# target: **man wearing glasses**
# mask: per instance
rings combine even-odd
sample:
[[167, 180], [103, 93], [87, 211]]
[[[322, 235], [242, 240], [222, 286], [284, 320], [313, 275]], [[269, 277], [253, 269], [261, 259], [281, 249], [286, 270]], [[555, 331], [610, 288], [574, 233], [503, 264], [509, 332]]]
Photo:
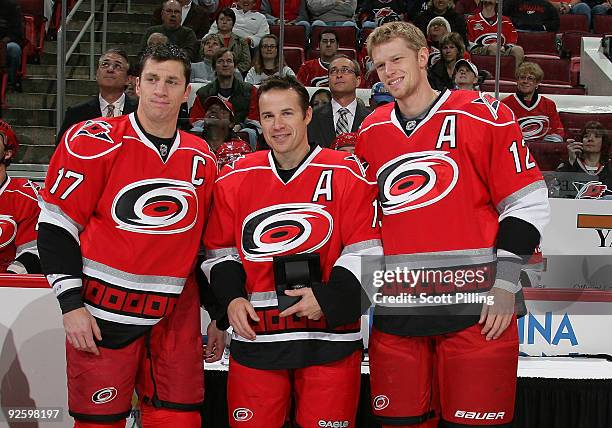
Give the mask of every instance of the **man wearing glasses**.
[[83, 121], [100, 117], [114, 117], [134, 112], [137, 107], [137, 101], [125, 96], [125, 91], [128, 81], [128, 75], [129, 63], [127, 55], [122, 49], [112, 48], [105, 52], [99, 60], [96, 76], [99, 91], [99, 95], [87, 101], [68, 108], [65, 113], [65, 117], [57, 137], [56, 146], [61, 137], [72, 125]]
[[329, 70], [329, 85], [332, 96], [331, 103], [325, 104], [313, 112], [313, 118], [308, 127], [308, 137], [310, 145], [318, 145], [322, 147], [329, 147], [336, 136], [345, 133], [356, 131], [370, 111], [363, 103], [359, 102], [356, 96], [356, 88], [360, 85], [361, 79], [360, 67], [357, 62], [342, 54], [334, 57], [330, 63]]
[[305, 86], [309, 86], [324, 87], [328, 86], [328, 73], [329, 63], [333, 57], [337, 54], [338, 48], [338, 36], [334, 30], [324, 30], [320, 35], [319, 48], [320, 58], [316, 58], [305, 62], [300, 68], [297, 75], [297, 79]]

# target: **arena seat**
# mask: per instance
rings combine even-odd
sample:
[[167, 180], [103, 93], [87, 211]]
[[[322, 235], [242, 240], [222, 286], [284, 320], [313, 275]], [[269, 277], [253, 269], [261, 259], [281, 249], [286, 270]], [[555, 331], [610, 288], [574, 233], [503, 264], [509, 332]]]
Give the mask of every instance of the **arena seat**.
[[556, 33], [552, 32], [518, 32], [518, 40], [517, 44], [523, 48], [526, 58], [530, 59], [533, 58], [559, 58], [559, 54], [556, 43]]
[[301, 47], [285, 46], [283, 49], [283, 54], [287, 65], [297, 74], [302, 64], [304, 63], [305, 59], [304, 51]]
[[[305, 49], [308, 41], [306, 35], [305, 27], [301, 25], [285, 25], [284, 42], [284, 46], [297, 47]], [[278, 38], [280, 31], [280, 25], [270, 25], [270, 33], [276, 35]]]
[[[573, 58], [580, 57], [581, 53], [581, 45], [582, 37], [594, 36], [590, 33], [581, 31], [569, 31], [564, 33], [563, 34], [561, 39], [562, 41], [562, 50], [568, 57]], [[572, 15], [575, 16], [585, 16], [583, 15]], [[569, 16], [567, 15], [561, 15], [564, 16]]]
[[6, 108], [6, 94], [8, 82], [8, 75], [5, 68], [6, 64], [6, 46], [4, 43], [0, 43], [0, 109]]
[[[515, 93], [517, 89], [516, 82], [500, 82], [500, 90], [499, 88], [500, 93]], [[484, 92], [489, 92], [494, 93], [495, 89], [495, 82], [492, 80], [487, 80], [480, 85], [480, 90]]]
[[[515, 59], [511, 56], [502, 56], [500, 64], [501, 68], [500, 75], [500, 81], [506, 81], [513, 82], [515, 79]], [[471, 55], [472, 62], [477, 66], [479, 70], [487, 70], [494, 78], [495, 74], [495, 56], [489, 55]]]
[[594, 33], [601, 35], [612, 34], [612, 15], [592, 15], [593, 23], [593, 29]]
[[610, 132], [612, 132], [612, 113], [584, 113], [564, 112], [560, 112], [559, 115], [566, 131], [566, 137], [575, 139], [579, 136], [580, 132], [586, 123], [590, 121], [598, 121]]
[[550, 58], [531, 58], [530, 60], [538, 64], [544, 72], [544, 78], [542, 82], [543, 83], [554, 85], [560, 85], [571, 86], [570, 73], [570, 62], [568, 59]]
[[23, 31], [25, 44], [23, 45], [21, 67], [20, 75], [25, 77], [28, 58], [34, 58], [38, 61], [40, 55], [44, 49], [45, 27], [46, 20], [44, 16], [44, 2], [37, 0], [20, 0], [19, 3], [23, 16]]
[[570, 31], [574, 31], [589, 32], [589, 24], [586, 15], [576, 14], [561, 14], [560, 17], [560, 26], [558, 32], [562, 34]]
[[538, 87], [538, 92], [541, 94], [546, 94], [567, 95], [585, 95], [586, 91], [584, 87], [562, 87], [554, 85], [540, 84]]
[[567, 146], [563, 143], [552, 143], [537, 141], [527, 143], [532, 156], [542, 171], [555, 171], [561, 162], [567, 158]]
[[311, 47], [318, 48], [319, 44], [320, 35], [323, 30], [333, 29], [338, 36], [339, 46], [341, 48], [345, 48], [355, 50], [357, 41], [357, 29], [352, 26], [330, 26], [326, 27], [320, 26], [311, 27], [312, 29], [310, 38], [311, 42]]

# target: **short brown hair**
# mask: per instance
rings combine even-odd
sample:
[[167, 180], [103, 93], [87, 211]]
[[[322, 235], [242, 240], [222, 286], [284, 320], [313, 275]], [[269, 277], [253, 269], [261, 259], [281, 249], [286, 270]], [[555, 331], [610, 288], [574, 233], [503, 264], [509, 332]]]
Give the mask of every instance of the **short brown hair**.
[[451, 32], [443, 35], [439, 42], [440, 51], [445, 45], [454, 45], [457, 50], [457, 55], [456, 60], [462, 59], [464, 57], [465, 49], [465, 45], [461, 35], [455, 32]]
[[298, 94], [300, 106], [303, 112], [304, 118], [309, 107], [309, 95], [307, 89], [297, 80], [292, 76], [287, 76], [281, 77], [273, 76], [260, 85], [257, 91], [258, 102], [262, 94], [272, 90], [293, 90]]
[[233, 51], [228, 48], [224, 47], [222, 47], [214, 54], [212, 59], [211, 61], [213, 70], [216, 66], [216, 64], [219, 58], [228, 52], [232, 54], [232, 58], [234, 62], [236, 61], [235, 54]]
[[418, 52], [422, 48], [427, 47], [427, 42], [425, 37], [421, 30], [413, 24], [401, 21], [396, 21], [394, 22], [390, 22], [376, 28], [367, 38], [367, 47], [368, 55], [371, 56], [373, 47], [387, 42], [396, 38], [400, 38], [406, 41], [410, 48]]
[[141, 75], [147, 60], [150, 59], [157, 62], [174, 61], [181, 63], [184, 72], [185, 82], [185, 88], [190, 83], [191, 63], [186, 54], [182, 49], [175, 45], [171, 44], [162, 44], [158, 45], [154, 45], [146, 48], [140, 57], [139, 70], [139, 76], [142, 77]]
[[544, 76], [544, 73], [541, 67], [537, 63], [525, 61], [519, 66], [516, 71], [516, 79], [518, 80], [521, 75], [527, 74], [531, 74], [536, 77], [536, 82], [539, 83], [541, 82]]
[[611, 143], [608, 131], [600, 122], [596, 121], [588, 121], [584, 126], [580, 133], [579, 137], [580, 141], [590, 132], [593, 132], [597, 135], [602, 137], [602, 141], [599, 161], [601, 165], [606, 165], [609, 161], [610, 153], [610, 149]]

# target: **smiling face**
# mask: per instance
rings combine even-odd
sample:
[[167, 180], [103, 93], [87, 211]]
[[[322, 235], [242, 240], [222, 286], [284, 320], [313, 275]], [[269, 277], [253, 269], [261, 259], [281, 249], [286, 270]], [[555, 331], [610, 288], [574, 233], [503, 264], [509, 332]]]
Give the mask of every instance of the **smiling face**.
[[420, 85], [427, 81], [426, 71], [429, 52], [425, 46], [417, 51], [410, 48], [407, 41], [398, 37], [374, 46], [372, 50], [372, 56], [379, 78], [395, 99], [404, 99], [414, 95]]
[[448, 8], [449, 6], [450, 0], [433, 0], [433, 4], [434, 8], [435, 11], [441, 13], [445, 12]]
[[259, 101], [260, 120], [265, 140], [277, 156], [291, 157], [295, 154], [302, 153], [308, 150], [307, 127], [312, 117], [312, 108], [308, 107], [306, 112], [303, 111], [298, 93], [292, 89], [272, 89], [261, 94]]
[[517, 79], [517, 88], [518, 92], [524, 95], [528, 95], [529, 96], [533, 94], [537, 88], [539, 83], [536, 76], [530, 73], [525, 72], [520, 74]]

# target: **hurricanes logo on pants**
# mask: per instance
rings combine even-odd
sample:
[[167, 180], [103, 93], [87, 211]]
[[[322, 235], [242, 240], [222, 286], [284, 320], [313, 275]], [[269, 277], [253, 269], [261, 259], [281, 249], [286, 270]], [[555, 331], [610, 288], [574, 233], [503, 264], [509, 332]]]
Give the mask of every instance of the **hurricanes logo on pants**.
[[243, 222], [242, 247], [246, 259], [254, 262], [271, 261], [273, 256], [313, 252], [322, 247], [330, 238], [333, 228], [333, 219], [323, 205], [311, 203], [295, 203], [293, 204], [280, 204], [264, 208], [249, 215]]
[[458, 167], [455, 161], [442, 151], [426, 151], [405, 154], [388, 162], [381, 167], [377, 174], [377, 180], [379, 188], [379, 194], [382, 210], [385, 215], [395, 214], [423, 207], [437, 202], [449, 194], [456, 184], [458, 179]]
[[254, 414], [253, 413], [250, 409], [246, 408], [236, 408], [233, 412], [233, 419], [239, 422], [244, 422], [248, 421], [252, 418]]

